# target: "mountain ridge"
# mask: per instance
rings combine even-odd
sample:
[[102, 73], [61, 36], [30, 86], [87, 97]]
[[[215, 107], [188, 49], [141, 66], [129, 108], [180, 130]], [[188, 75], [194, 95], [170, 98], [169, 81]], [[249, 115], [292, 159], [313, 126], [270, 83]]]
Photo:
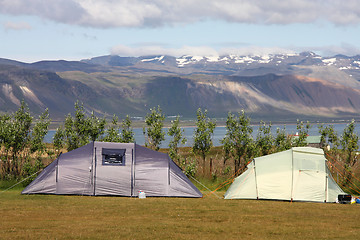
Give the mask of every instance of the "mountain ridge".
[[333, 119], [356, 118], [360, 109], [360, 55], [351, 57], [340, 55], [332, 57], [322, 57], [311, 52], [295, 54], [279, 54], [259, 56], [246, 56], [228, 55], [212, 57], [188, 56], [177, 57], [159, 55], [135, 57], [103, 56], [77, 61], [42, 61], [31, 63], [24, 63], [7, 59], [0, 59], [0, 112], [14, 112], [22, 99], [27, 102], [32, 112], [39, 113], [45, 108], [49, 108], [51, 115], [60, 121], [68, 113], [73, 111], [73, 105], [76, 100], [82, 101], [87, 110], [110, 116], [115, 113], [121, 116], [128, 114], [135, 117], [144, 117], [151, 107], [159, 105], [167, 115], [181, 115], [186, 118], [195, 118], [197, 108], [207, 108], [211, 117], [226, 117], [228, 111], [236, 112], [244, 110], [256, 118], [271, 119], [324, 118]]

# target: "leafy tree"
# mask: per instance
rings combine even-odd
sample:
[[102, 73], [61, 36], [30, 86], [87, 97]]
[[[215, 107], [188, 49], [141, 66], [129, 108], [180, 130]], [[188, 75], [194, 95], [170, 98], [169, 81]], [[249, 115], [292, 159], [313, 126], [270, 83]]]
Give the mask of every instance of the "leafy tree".
[[132, 123], [130, 117], [127, 115], [125, 119], [123, 120], [121, 126], [122, 124], [121, 134], [120, 131], [120, 127], [118, 122], [118, 118], [114, 113], [111, 124], [109, 124], [109, 127], [105, 130], [105, 134], [103, 138], [101, 139], [102, 141], [111, 142], [119, 142], [128, 143], [135, 142], [133, 129], [132, 129], [131, 125]]
[[166, 139], [165, 138], [165, 133], [163, 130], [163, 123], [165, 119], [165, 117], [162, 113], [160, 106], [158, 106], [156, 110], [156, 108], [152, 108], [150, 109], [150, 113], [147, 114], [145, 118], [145, 122], [147, 127], [143, 127], [143, 133], [146, 137], [145, 146], [157, 151], [160, 149], [161, 142]]
[[[30, 129], [33, 117], [30, 115], [29, 108], [23, 100], [19, 108], [13, 115], [9, 125], [9, 137], [7, 140], [7, 144], [5, 144], [6, 149], [11, 151], [11, 161], [10, 165], [9, 174], [15, 176], [20, 176], [22, 164], [26, 157], [25, 147], [27, 147], [30, 139]], [[8, 158], [8, 163], [10, 160]]]
[[3, 179], [7, 178], [12, 177], [11, 174], [11, 141], [12, 135], [11, 137], [12, 131], [12, 116], [5, 114], [3, 115], [2, 115], [0, 119], [1, 149], [1, 164], [2, 172], [1, 170], [2, 175], [1, 178]]
[[303, 121], [301, 121], [297, 120], [297, 124], [298, 138], [297, 136], [294, 140], [294, 146], [298, 147], [307, 146], [307, 139], [308, 133], [311, 127], [310, 123], [308, 121], [305, 125]]
[[186, 139], [184, 136], [184, 129], [181, 129], [179, 126], [179, 116], [177, 116], [177, 118], [175, 120], [171, 121], [171, 126], [168, 131], [168, 135], [172, 137], [172, 140], [170, 140], [169, 145], [169, 154], [172, 159], [177, 161], [180, 162], [180, 156], [178, 152], [180, 143], [181, 144], [185, 144], [187, 140]]
[[271, 132], [271, 123], [268, 125], [266, 125], [266, 123], [262, 121], [261, 121], [258, 132], [256, 140], [256, 148], [259, 156], [267, 155], [271, 153], [274, 145], [275, 140]]
[[254, 141], [252, 135], [253, 130], [250, 124], [251, 118], [247, 117], [244, 111], [243, 111], [236, 116], [229, 111], [226, 123], [226, 132], [225, 137], [220, 141], [223, 145], [224, 153], [225, 154], [224, 159], [226, 162], [231, 156], [234, 160], [235, 170], [235, 174], [238, 174], [239, 170], [246, 165], [247, 161], [252, 158], [254, 151]]
[[348, 177], [346, 183], [350, 182], [351, 178], [351, 174], [352, 168], [355, 164], [357, 161], [356, 155], [359, 148], [359, 137], [355, 131], [355, 120], [352, 120], [350, 124], [349, 123], [343, 131], [340, 142], [345, 155], [345, 160], [346, 158], [345, 164], [345, 168], [348, 172], [349, 173], [344, 172]]
[[328, 145], [332, 145], [332, 149], [334, 149], [336, 150], [339, 146], [340, 145], [339, 140], [337, 133], [334, 129], [334, 127], [335, 126], [331, 125], [324, 127], [323, 123], [322, 125], [318, 125], [319, 133], [321, 137], [321, 139], [320, 141], [322, 145], [322, 147], [326, 147]]
[[203, 163], [203, 174], [205, 174], [205, 170], [206, 156], [209, 152], [213, 144], [212, 138], [214, 130], [216, 126], [216, 122], [207, 117], [207, 110], [203, 110], [205, 111], [203, 113], [200, 107], [197, 111], [197, 119], [196, 128], [194, 131], [194, 141], [193, 146], [192, 148], [194, 153], [199, 155], [202, 157]]
[[86, 119], [86, 122], [88, 129], [85, 130], [86, 133], [87, 131], [91, 141], [95, 141], [100, 139], [104, 133], [105, 132], [106, 120], [105, 118], [100, 118], [96, 116], [94, 112], [92, 112], [90, 117]]
[[320, 141], [321, 147], [325, 147], [327, 142], [327, 135], [326, 126], [325, 128], [323, 124], [319, 124], [318, 127], [319, 131], [318, 131], [320, 135]]
[[131, 126], [132, 122], [129, 115], [127, 115], [125, 119], [123, 119], [122, 123], [121, 140], [122, 142], [126, 143], [130, 143], [135, 142], [134, 134], [133, 129]]
[[183, 166], [184, 168], [184, 172], [187, 176], [191, 176], [194, 177], [197, 171], [196, 159], [191, 159], [187, 161], [185, 158]]
[[69, 114], [67, 118], [67, 123], [69, 123], [65, 125], [65, 130], [68, 130], [68, 132], [73, 131], [68, 135], [72, 137], [73, 143], [74, 148], [68, 149], [69, 151], [77, 148], [81, 146], [85, 145], [89, 143], [89, 126], [87, 117], [86, 117], [84, 108], [83, 104], [78, 101], [75, 104], [75, 114], [74, 118]]
[[184, 144], [188, 141], [187, 140], [184, 135], [184, 129], [179, 128], [179, 117], [178, 115], [176, 119], [171, 121], [171, 126], [168, 131], [168, 135], [172, 137], [172, 138], [169, 143], [169, 155], [173, 160], [177, 162], [187, 176], [191, 176], [194, 177], [196, 173], [197, 170], [196, 159], [189, 158], [183, 157], [179, 154], [179, 145]]
[[26, 159], [22, 169], [24, 177], [32, 176], [22, 183], [25, 187], [27, 185], [36, 178], [36, 173], [44, 167], [42, 160], [42, 155], [46, 152], [50, 155], [50, 151], [46, 151], [47, 150], [44, 142], [44, 138], [48, 132], [48, 129], [51, 121], [49, 117], [48, 109], [46, 109], [45, 112], [40, 115], [31, 132], [30, 147], [30, 152], [37, 154], [33, 155], [35, 159]]
[[339, 138], [337, 133], [334, 129], [334, 127], [335, 126], [331, 125], [327, 127], [328, 142], [333, 145], [333, 148], [336, 149], [338, 148], [340, 144], [339, 142]]
[[59, 128], [59, 133], [56, 140], [64, 139], [67, 150], [70, 151], [77, 148], [87, 144], [91, 141], [99, 140], [103, 134], [105, 130], [106, 121], [105, 118], [99, 118], [92, 112], [90, 116], [86, 116], [83, 104], [81, 104], [77, 101], [75, 104], [75, 115], [73, 118], [70, 113], [66, 116], [64, 124], [64, 129]]
[[2, 146], [8, 143], [8, 142], [10, 138], [10, 129], [11, 119], [12, 117], [8, 114], [2, 114], [4, 115], [0, 115], [0, 142]]
[[121, 142], [120, 128], [118, 122], [118, 118], [114, 113], [111, 124], [110, 123], [108, 127], [105, 131], [105, 136], [100, 140], [107, 142]]
[[75, 128], [75, 124], [71, 114], [68, 114], [65, 119], [64, 124], [64, 129], [63, 131], [64, 135], [64, 139], [65, 145], [68, 151], [74, 150], [75, 149], [81, 146], [80, 140]]
[[44, 138], [48, 132], [48, 129], [51, 121], [49, 117], [49, 113], [47, 108], [45, 112], [40, 115], [38, 120], [32, 130], [31, 135], [31, 140], [30, 151], [33, 153], [37, 151], [38, 151], [42, 154], [45, 150]]
[[53, 143], [55, 150], [56, 148], [57, 154], [59, 157], [60, 151], [64, 146], [65, 140], [65, 132], [62, 126], [61, 126], [57, 128], [53, 137]]
[[12, 137], [11, 146], [12, 150], [15, 155], [19, 154], [27, 145], [27, 143], [30, 139], [30, 130], [31, 124], [33, 119], [31, 115], [28, 107], [24, 101], [22, 101], [21, 104], [20, 108], [16, 111], [13, 117], [12, 131]]
[[[32, 166], [30, 159], [30, 153], [40, 151], [40, 155], [44, 151], [45, 147], [43, 140], [48, 131], [48, 127], [50, 123], [48, 112], [47, 110], [40, 116], [39, 120], [35, 125], [31, 132], [31, 125], [33, 120], [28, 107], [23, 100], [18, 110], [14, 113], [1, 115], [0, 121], [1, 164], [2, 174], [1, 178], [6, 178], [8, 179], [20, 177], [24, 172], [26, 175], [26, 171], [23, 171], [25, 165]], [[37, 158], [38, 165], [42, 164], [40, 157]]]
[[286, 128], [285, 125], [283, 129], [277, 128], [276, 132], [275, 143], [276, 151], [278, 151], [278, 152], [286, 150], [291, 149], [292, 143], [291, 137], [286, 133]]

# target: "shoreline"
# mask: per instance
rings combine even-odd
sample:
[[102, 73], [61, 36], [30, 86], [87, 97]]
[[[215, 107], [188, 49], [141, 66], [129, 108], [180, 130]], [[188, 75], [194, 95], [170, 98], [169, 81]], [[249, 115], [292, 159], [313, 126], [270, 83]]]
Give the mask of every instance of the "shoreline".
[[[330, 125], [347, 124], [351, 122], [353, 120], [335, 120], [331, 121], [325, 121], [323, 122], [319, 121], [313, 122], [309, 121], [310, 125], [312, 126], [316, 126], [319, 124]], [[187, 121], [180, 122], [179, 127], [184, 128], [195, 128], [196, 126], [194, 123], [195, 120], [191, 120]], [[267, 125], [271, 124], [272, 126], [277, 125], [281, 125], [286, 126], [288, 125], [293, 126], [298, 124], [295, 122], [280, 122], [282, 121], [273, 122], [263, 122]], [[145, 121], [133, 121], [132, 128], [135, 129], [141, 129], [146, 126], [144, 122]], [[50, 125], [49, 131], [56, 131], [59, 126], [63, 125], [63, 122], [56, 121], [56, 125], [53, 121]], [[171, 123], [170, 121], [166, 121], [163, 128], [169, 128], [171, 127]], [[221, 121], [219, 126], [218, 124], [216, 127], [226, 127], [226, 121]], [[250, 123], [250, 126], [260, 126], [260, 122], [257, 121], [255, 122]], [[355, 120], [355, 123], [360, 122], [360, 119], [359, 121]], [[304, 125], [308, 122], [303, 121]], [[193, 124], [187, 124], [191, 122]]]

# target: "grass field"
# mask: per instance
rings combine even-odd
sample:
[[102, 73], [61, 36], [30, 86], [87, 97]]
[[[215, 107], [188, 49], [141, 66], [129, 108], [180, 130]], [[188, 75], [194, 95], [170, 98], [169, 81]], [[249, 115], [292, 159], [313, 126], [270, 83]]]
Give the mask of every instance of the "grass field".
[[212, 195], [199, 199], [173, 198], [149, 198], [143, 199], [123, 197], [58, 196], [52, 195], [20, 195], [20, 189], [0, 192], [0, 239], [225, 239], [360, 239], [360, 204], [347, 205], [335, 204], [270, 201], [244, 200], [224, 200]]

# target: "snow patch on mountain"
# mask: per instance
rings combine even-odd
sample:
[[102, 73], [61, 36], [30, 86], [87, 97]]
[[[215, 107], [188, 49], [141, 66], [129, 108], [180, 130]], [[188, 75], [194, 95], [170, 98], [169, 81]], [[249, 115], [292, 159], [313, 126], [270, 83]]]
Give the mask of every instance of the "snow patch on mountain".
[[180, 58], [177, 58], [176, 61], [178, 65], [178, 67], [183, 67], [188, 64], [195, 63], [196, 63], [204, 59], [204, 57], [202, 56], [193, 56], [187, 55]]
[[212, 56], [208, 57], [205, 57], [208, 62], [217, 62], [221, 61], [219, 56]]
[[360, 66], [360, 61], [354, 61], [353, 64], [355, 64], [359, 66]]
[[[239, 71], [245, 72], [248, 68], [250, 72], [257, 68], [267, 69], [271, 72], [269, 69], [280, 67], [282, 70], [286, 69], [290, 69], [294, 66], [330, 66], [354, 75], [356, 79], [360, 80], [360, 73], [354, 74], [352, 71], [360, 69], [360, 55], [351, 57], [342, 55], [338, 55], [330, 57], [323, 57], [312, 52], [303, 52], [301, 53], [290, 53], [278, 54], [268, 53], [264, 54], [242, 55], [233, 54], [225, 55], [196, 56], [190, 55], [185, 55], [180, 57], [166, 56], [161, 55], [155, 56], [126, 57], [114, 56], [107, 56], [86, 60], [87, 63], [100, 64], [103, 60], [103, 65], [118, 66], [130, 66], [139, 62], [144, 64], [149, 63], [175, 67], [182, 68], [190, 68], [216, 71], [217, 67], [225, 66], [221, 71], [226, 71], [230, 74], [241, 74]], [[266, 69], [262, 71], [266, 73]]]
[[[156, 57], [148, 59], [142, 59], [141, 62], [147, 62], [158, 61], [159, 62], [164, 59], [164, 56], [159, 56], [161, 57]], [[163, 60], [162, 63], [164, 62]]]
[[331, 58], [329, 59], [322, 59], [322, 62], [328, 65], [328, 66], [331, 65], [335, 64], [337, 59], [335, 58]]
[[250, 55], [242, 56], [233, 54], [224, 56], [207, 56], [203, 57], [199, 56], [191, 56], [187, 55], [176, 59], [177, 65], [179, 67], [183, 67], [190, 64], [195, 64], [199, 62], [217, 63], [234, 64], [244, 64], [249, 65], [254, 63], [261, 64], [267, 64], [273, 62], [281, 63], [283, 59], [284, 60], [293, 57], [297, 57], [300, 55], [296, 54], [290, 53], [292, 54], [280, 54], [274, 55], [270, 54], [266, 55]]

